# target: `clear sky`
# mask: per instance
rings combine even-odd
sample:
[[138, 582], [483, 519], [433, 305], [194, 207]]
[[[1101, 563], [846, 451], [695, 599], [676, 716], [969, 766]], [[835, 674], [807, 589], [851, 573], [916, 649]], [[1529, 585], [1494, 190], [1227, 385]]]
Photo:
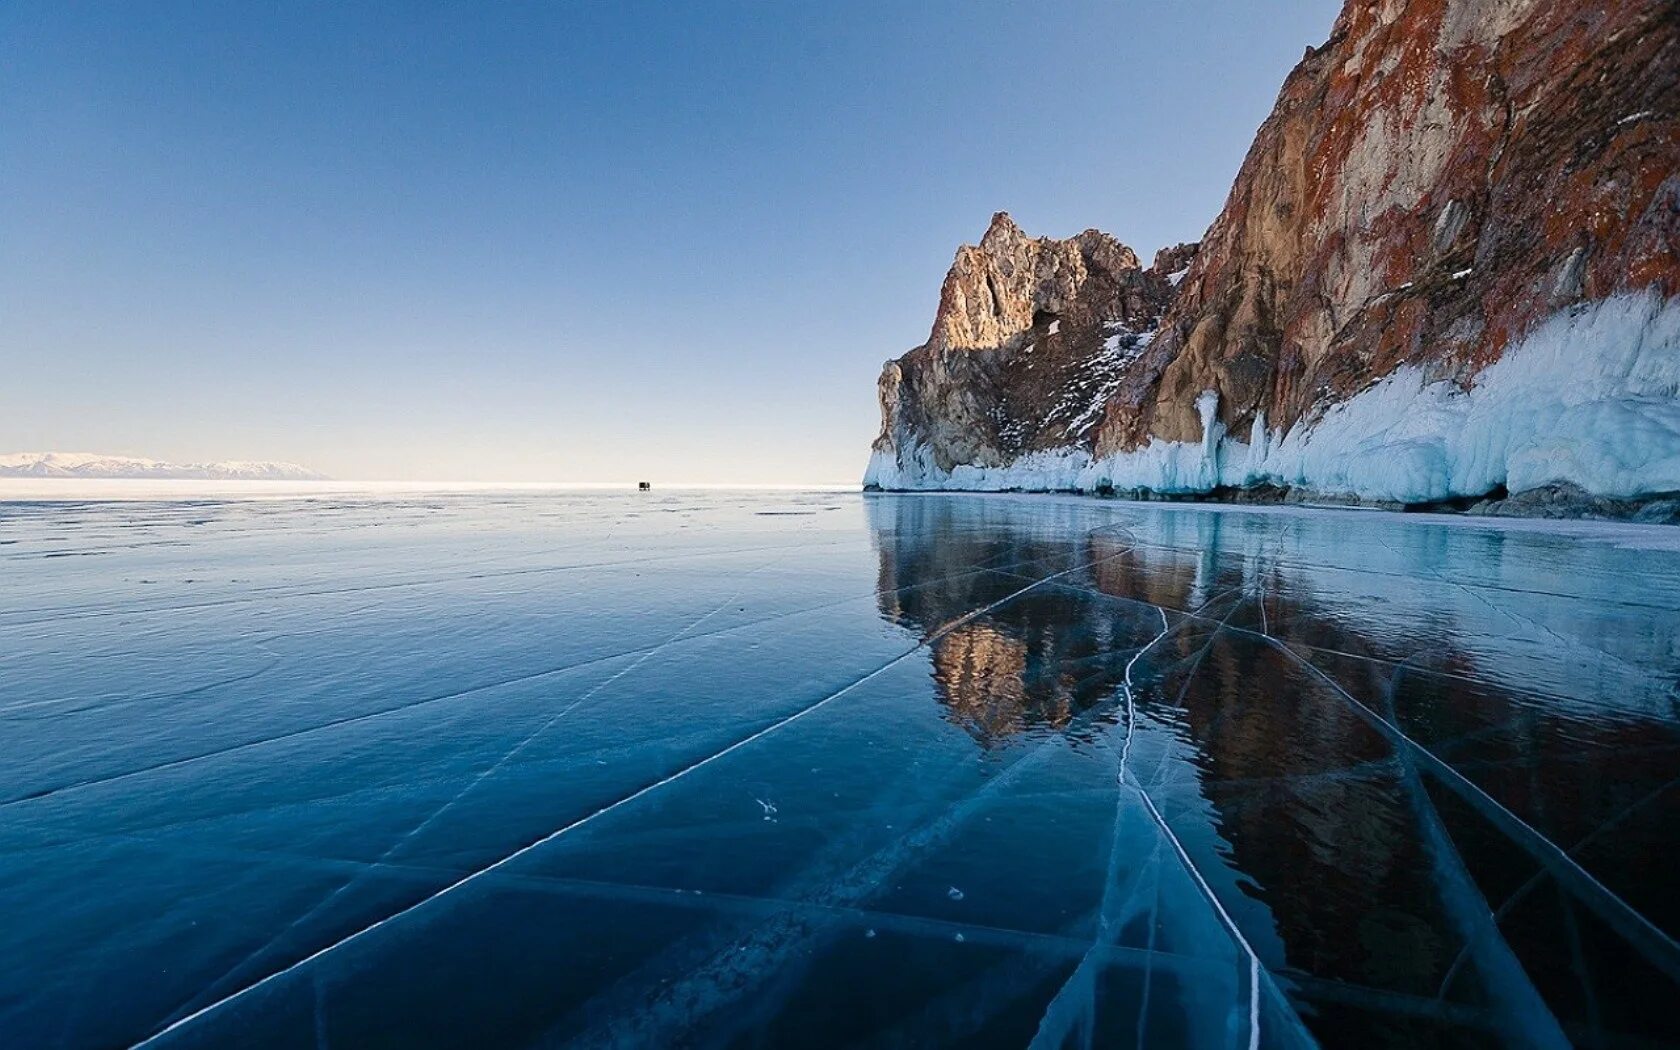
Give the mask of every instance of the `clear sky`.
[[873, 388], [881, 363], [925, 339], [950, 256], [1003, 208], [1031, 234], [1066, 236], [1096, 225], [1150, 257], [1163, 244], [1198, 238], [1221, 205], [1254, 132], [1304, 48], [1324, 41], [1339, 4], [1333, 0], [1209, 0], [798, 2], [288, 3], [8, 0], [0, 19], [0, 451], [94, 451], [179, 459], [293, 459], [342, 479], [780, 482], [856, 481], [879, 422]]

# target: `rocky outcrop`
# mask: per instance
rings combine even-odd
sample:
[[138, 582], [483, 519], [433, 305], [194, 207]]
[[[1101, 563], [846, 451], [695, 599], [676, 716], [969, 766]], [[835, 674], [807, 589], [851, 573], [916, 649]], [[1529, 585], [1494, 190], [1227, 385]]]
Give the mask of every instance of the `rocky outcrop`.
[[1387, 0], [1348, 3], [1324, 46], [1308, 50], [1255, 139], [1226, 204], [1189, 262], [1169, 249], [1156, 259], [1165, 317], [1127, 360], [1102, 370], [1100, 422], [1056, 440], [1032, 419], [1002, 418], [994, 427], [1032, 431], [1038, 443], [970, 450], [942, 434], [931, 457], [921, 454], [931, 420], [945, 420], [939, 403], [903, 404], [919, 390], [882, 381], [885, 417], [917, 421], [908, 429], [883, 428], [870, 476], [887, 487], [1144, 488], [1175, 493], [1261, 484], [1412, 503], [1563, 483], [1618, 499], [1680, 487], [1680, 11], [1670, 0], [1547, 3], [1542, 0]]
[[[1026, 454], [1088, 440], [1121, 373], [1140, 352], [1176, 294], [1175, 282], [1196, 252], [1193, 244], [1163, 252], [1155, 267], [1144, 269], [1133, 251], [1099, 230], [1088, 230], [1068, 240], [1028, 237], [1006, 213], [997, 213], [978, 245], [960, 247], [942, 286], [939, 307], [927, 342], [885, 366], [878, 385], [884, 425], [875, 450], [890, 457], [902, 450], [932, 470], [948, 472], [959, 466], [999, 467]], [[1160, 268], [1162, 261], [1176, 268], [1171, 276]]]

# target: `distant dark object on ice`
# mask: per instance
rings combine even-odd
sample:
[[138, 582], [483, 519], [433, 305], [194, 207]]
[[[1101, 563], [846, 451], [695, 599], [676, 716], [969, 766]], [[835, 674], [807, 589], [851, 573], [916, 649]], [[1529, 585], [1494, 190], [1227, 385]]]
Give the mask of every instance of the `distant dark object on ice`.
[[638, 483], [638, 491], [651, 491], [651, 484], [647, 481], [642, 481]]

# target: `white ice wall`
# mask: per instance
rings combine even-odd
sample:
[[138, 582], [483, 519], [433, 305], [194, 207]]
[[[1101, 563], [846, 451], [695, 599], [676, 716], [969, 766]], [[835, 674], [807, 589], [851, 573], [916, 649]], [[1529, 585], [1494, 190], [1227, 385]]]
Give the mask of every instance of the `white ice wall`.
[[1201, 492], [1218, 485], [1281, 484], [1327, 494], [1408, 503], [1485, 494], [1503, 482], [1513, 493], [1554, 482], [1570, 482], [1596, 495], [1616, 497], [1680, 490], [1680, 301], [1642, 294], [1615, 297], [1555, 314], [1481, 373], [1468, 393], [1449, 382], [1427, 382], [1420, 368], [1403, 368], [1308, 424], [1278, 434], [1259, 421], [1245, 444], [1225, 434], [1212, 418], [1210, 393], [1197, 400], [1205, 423], [1202, 443], [1152, 442], [1141, 449], [1096, 460], [1079, 448], [1033, 453], [1003, 467], [939, 470], [923, 447], [873, 455], [864, 482], [890, 489], [1003, 490], [1091, 490], [1106, 482], [1119, 489], [1146, 488], [1165, 493]]

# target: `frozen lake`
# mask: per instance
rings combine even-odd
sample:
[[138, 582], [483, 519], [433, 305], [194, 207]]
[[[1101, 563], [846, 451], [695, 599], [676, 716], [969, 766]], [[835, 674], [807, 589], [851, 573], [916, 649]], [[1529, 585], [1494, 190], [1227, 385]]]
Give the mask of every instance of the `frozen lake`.
[[0, 1042], [9, 1047], [202, 1046], [904, 1046], [1605, 1045], [1680, 1041], [1680, 684], [1680, 529], [1503, 525], [1376, 513], [1141, 505], [1066, 498], [715, 492], [320, 492], [269, 499], [0, 504]]

